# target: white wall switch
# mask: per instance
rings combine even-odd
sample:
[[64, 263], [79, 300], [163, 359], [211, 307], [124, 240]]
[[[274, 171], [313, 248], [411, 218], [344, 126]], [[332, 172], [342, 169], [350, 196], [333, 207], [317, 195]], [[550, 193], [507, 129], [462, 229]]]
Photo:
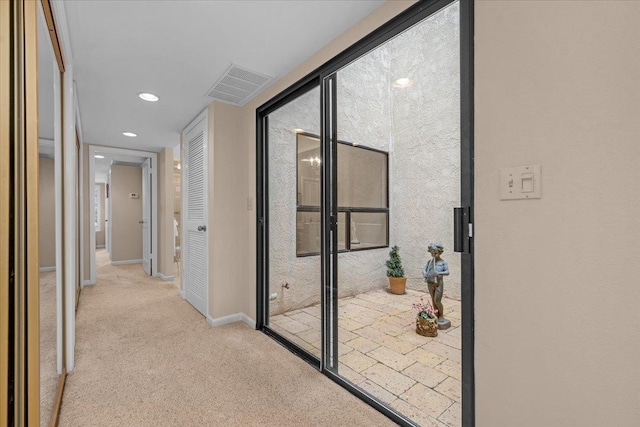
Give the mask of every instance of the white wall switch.
[[528, 199], [537, 199], [541, 198], [541, 165], [530, 165], [500, 169], [500, 188], [501, 200]]

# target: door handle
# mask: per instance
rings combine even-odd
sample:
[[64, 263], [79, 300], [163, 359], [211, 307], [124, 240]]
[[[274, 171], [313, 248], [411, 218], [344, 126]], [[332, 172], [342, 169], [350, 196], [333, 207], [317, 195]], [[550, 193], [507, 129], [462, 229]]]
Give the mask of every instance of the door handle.
[[470, 207], [461, 207], [459, 208], [454, 208], [454, 252], [469, 254], [470, 252], [470, 242], [472, 226], [470, 215]]
[[198, 226], [197, 229], [199, 231], [206, 231], [206, 228], [208, 228], [204, 225], [200, 225], [202, 226]]
[[144, 222], [144, 220], [142, 220], [137, 222], [140, 224], [143, 224]]

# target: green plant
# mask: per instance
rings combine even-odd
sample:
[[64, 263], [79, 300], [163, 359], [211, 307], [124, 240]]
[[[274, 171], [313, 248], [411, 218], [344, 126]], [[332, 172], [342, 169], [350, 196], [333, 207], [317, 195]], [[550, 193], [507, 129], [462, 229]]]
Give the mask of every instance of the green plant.
[[404, 277], [404, 268], [403, 270], [401, 259], [399, 255], [399, 247], [397, 246], [393, 246], [389, 254], [391, 258], [386, 262], [387, 272], [387, 276], [391, 277], [400, 278]]

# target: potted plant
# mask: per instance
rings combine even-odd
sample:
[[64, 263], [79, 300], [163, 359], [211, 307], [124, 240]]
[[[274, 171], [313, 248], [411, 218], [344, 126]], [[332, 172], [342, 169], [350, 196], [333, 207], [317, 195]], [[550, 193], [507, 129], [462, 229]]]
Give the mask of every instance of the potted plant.
[[419, 303], [411, 305], [417, 310], [416, 325], [416, 333], [417, 333], [423, 336], [432, 337], [436, 337], [438, 334], [438, 317], [435, 310], [428, 301], [425, 305], [423, 297], [421, 298]]
[[394, 294], [404, 294], [406, 286], [406, 278], [404, 275], [404, 271], [399, 253], [399, 248], [397, 245], [393, 246], [389, 254], [391, 258], [386, 263], [387, 271], [387, 275], [389, 279], [390, 287], [390, 292]]

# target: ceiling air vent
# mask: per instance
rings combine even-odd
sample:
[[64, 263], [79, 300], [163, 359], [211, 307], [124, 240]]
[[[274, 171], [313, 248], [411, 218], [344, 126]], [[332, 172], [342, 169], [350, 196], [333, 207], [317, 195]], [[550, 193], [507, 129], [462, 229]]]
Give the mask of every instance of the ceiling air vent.
[[220, 79], [216, 82], [208, 93], [208, 96], [213, 98], [219, 101], [239, 106], [243, 106], [247, 102], [261, 92], [273, 78], [269, 76], [251, 71], [245, 68], [232, 64], [223, 74]]

